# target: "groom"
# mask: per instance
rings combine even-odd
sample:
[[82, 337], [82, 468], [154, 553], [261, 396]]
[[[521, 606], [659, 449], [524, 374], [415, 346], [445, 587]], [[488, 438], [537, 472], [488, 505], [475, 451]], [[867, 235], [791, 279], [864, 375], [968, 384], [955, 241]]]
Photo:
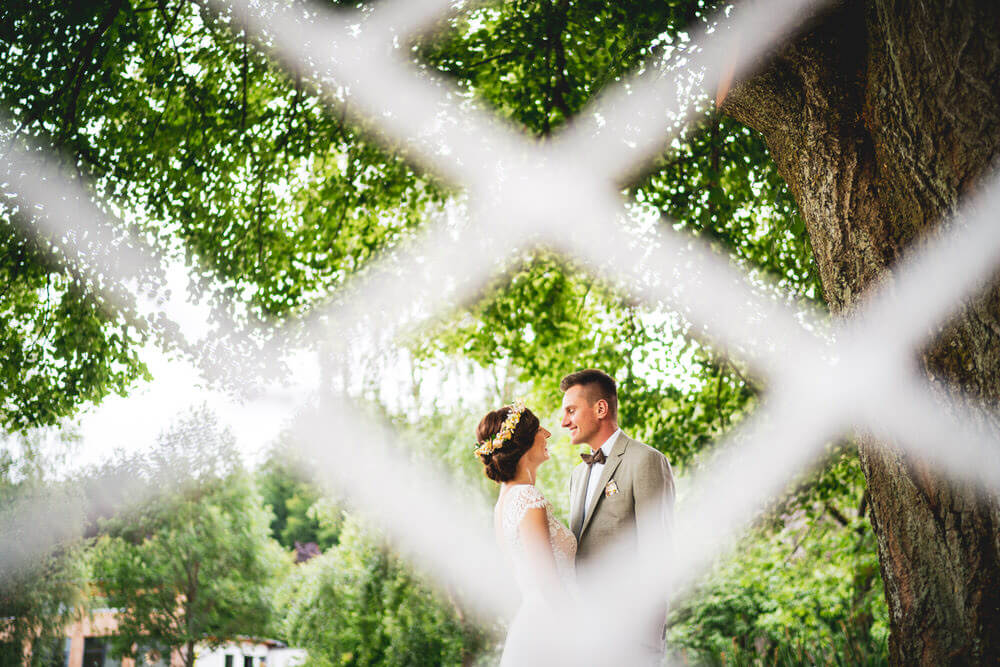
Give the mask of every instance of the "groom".
[[[577, 539], [576, 565], [578, 580], [582, 587], [595, 589], [614, 581], [614, 577], [636, 576], [627, 563], [617, 572], [599, 570], [600, 555], [615, 551], [617, 556], [637, 562], [639, 554], [654, 553], [669, 536], [674, 498], [674, 485], [670, 465], [662, 453], [625, 435], [618, 427], [616, 382], [612, 377], [600, 370], [586, 369], [568, 375], [559, 383], [564, 395], [562, 403], [562, 426], [568, 429], [572, 444], [588, 444], [592, 452], [580, 455], [583, 460], [572, 472], [570, 483], [571, 504], [570, 527]], [[666, 606], [656, 609], [653, 619], [643, 619], [642, 643], [654, 663], [662, 657]]]

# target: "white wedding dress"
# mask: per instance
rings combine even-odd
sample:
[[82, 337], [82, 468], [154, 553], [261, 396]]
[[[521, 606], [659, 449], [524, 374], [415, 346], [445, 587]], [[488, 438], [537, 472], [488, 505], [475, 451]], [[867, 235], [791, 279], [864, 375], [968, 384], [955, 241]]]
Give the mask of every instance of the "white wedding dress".
[[521, 540], [519, 527], [528, 509], [544, 508], [548, 520], [549, 538], [559, 579], [570, 593], [574, 588], [574, 563], [577, 545], [574, 534], [555, 518], [552, 505], [533, 485], [523, 484], [512, 487], [498, 499], [496, 511], [501, 512], [500, 521], [502, 545], [511, 559], [515, 576], [522, 595], [522, 604], [510, 626], [504, 648], [501, 667], [511, 667], [535, 664], [551, 664], [538, 650], [536, 641], [553, 613], [546, 605], [541, 593], [532, 582], [532, 578], [526, 570], [530, 565]]

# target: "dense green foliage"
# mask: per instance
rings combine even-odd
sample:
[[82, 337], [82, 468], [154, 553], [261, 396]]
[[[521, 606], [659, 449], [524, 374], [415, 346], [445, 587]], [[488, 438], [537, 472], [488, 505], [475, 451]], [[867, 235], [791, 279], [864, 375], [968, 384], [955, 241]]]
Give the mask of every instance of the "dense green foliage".
[[420, 47], [422, 58], [450, 76], [464, 89], [493, 106], [501, 116], [523, 126], [533, 134], [547, 134], [573, 117], [599, 90], [640, 66], [642, 62], [660, 50], [701, 13], [706, 3], [701, 1], [659, 3], [637, 0], [610, 3], [597, 0], [577, 2], [480, 3], [449, 22], [447, 34]]
[[75, 412], [82, 404], [98, 402], [110, 392], [124, 394], [132, 381], [147, 374], [137, 350], [147, 337], [145, 326], [132, 326], [128, 314], [108, 310], [82, 280], [52, 258], [52, 251], [37, 239], [29, 237], [11, 222], [14, 209], [0, 196], [0, 284], [0, 358], [0, 426], [7, 430], [22, 430], [55, 423], [58, 418]]
[[837, 504], [860, 499], [864, 480], [853, 452], [832, 465], [846, 479], [847, 487], [831, 493], [832, 481], [826, 480], [826, 490], [813, 490], [806, 503], [798, 503], [777, 521], [753, 530], [738, 543], [730, 557], [719, 562], [712, 575], [672, 614], [668, 639], [675, 650], [694, 660], [710, 662], [728, 654], [730, 663], [756, 661], [811, 664], [882, 664], [887, 662], [888, 612], [883, 594], [871, 526], [855, 509]]

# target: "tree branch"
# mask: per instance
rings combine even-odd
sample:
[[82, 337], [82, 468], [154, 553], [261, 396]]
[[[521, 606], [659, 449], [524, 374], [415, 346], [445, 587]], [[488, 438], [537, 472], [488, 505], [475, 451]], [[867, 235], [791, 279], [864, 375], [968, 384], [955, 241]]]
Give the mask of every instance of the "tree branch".
[[243, 30], [242, 37], [242, 61], [241, 66], [242, 88], [242, 99], [241, 122], [240, 126], [241, 134], [245, 131], [246, 126], [247, 108], [247, 98], [249, 59], [248, 44], [248, 38], [246, 30]]
[[98, 26], [90, 35], [80, 52], [72, 68], [68, 82], [72, 87], [63, 116], [63, 135], [68, 134], [70, 127], [75, 120], [78, 99], [81, 92], [83, 82], [90, 65], [93, 53], [100, 39], [110, 27], [121, 10], [125, 0], [113, 0]]
[[483, 65], [499, 59], [517, 55], [517, 52], [513, 51], [506, 51], [493, 56], [488, 57], [470, 64], [465, 67], [465, 70], [469, 70]]
[[568, 81], [566, 72], [567, 64], [565, 48], [561, 38], [568, 24], [568, 14], [569, 0], [560, 0], [556, 8], [557, 12], [553, 21], [549, 22], [548, 40], [555, 59], [555, 69], [554, 76], [549, 80], [552, 84], [550, 99], [555, 107], [559, 109], [563, 116], [564, 121], [569, 119], [572, 113], [566, 98], [572, 92]]
[[838, 508], [828, 501], [823, 504], [825, 508], [832, 518], [833, 518], [844, 527], [851, 527], [851, 522], [844, 514], [840, 512]]

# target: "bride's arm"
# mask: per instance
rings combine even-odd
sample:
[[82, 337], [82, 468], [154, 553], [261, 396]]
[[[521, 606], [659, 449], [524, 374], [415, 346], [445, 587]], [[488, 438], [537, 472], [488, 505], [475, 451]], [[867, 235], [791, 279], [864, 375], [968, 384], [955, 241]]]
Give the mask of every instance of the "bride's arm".
[[526, 574], [551, 606], [557, 609], [569, 603], [568, 593], [564, 588], [559, 578], [550, 540], [548, 521], [545, 507], [527, 509], [519, 525], [520, 537], [527, 560]]

